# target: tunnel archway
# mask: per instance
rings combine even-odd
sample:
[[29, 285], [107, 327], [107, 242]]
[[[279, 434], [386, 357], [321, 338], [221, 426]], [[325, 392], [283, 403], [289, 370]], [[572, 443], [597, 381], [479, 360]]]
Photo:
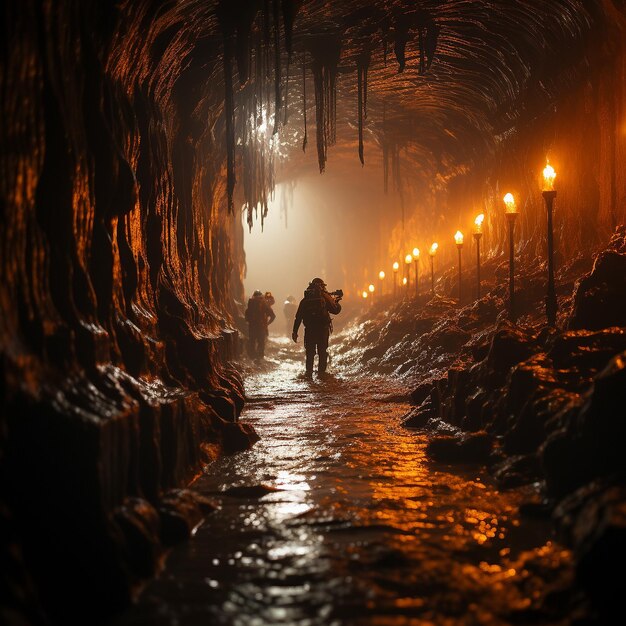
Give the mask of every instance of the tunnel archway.
[[[246, 299], [255, 288], [298, 297], [314, 275], [323, 274], [331, 288], [343, 287], [346, 305], [361, 307], [360, 295], [383, 269], [392, 278], [392, 264], [418, 245], [423, 252], [414, 270], [428, 277], [430, 243], [440, 241], [437, 259], [442, 294], [456, 294], [454, 231], [471, 232], [476, 214], [485, 213], [483, 248], [498, 301], [504, 302], [508, 232], [500, 197], [509, 189], [519, 198], [517, 262], [540, 274], [547, 244], [540, 176], [547, 157], [558, 171], [557, 226], [554, 233], [557, 265], [570, 271], [559, 296], [574, 311], [561, 330], [622, 328], [620, 295], [584, 305], [585, 281], [574, 295], [571, 287], [613, 235], [612, 248], [603, 254], [611, 278], [624, 251], [618, 242], [625, 216], [624, 127], [624, 5], [618, 1], [499, 2], [437, 1], [212, 0], [91, 2], [23, 0], [5, 3], [2, 29], [5, 45], [0, 56], [0, 353], [2, 418], [0, 424], [1, 518], [8, 530], [2, 548], [17, 575], [6, 609], [33, 621], [71, 623], [92, 606], [102, 621], [129, 604], [138, 585], [157, 572], [164, 543], [160, 525], [177, 519], [188, 535], [202, 505], [178, 493], [210, 460], [248, 448], [257, 439], [253, 428], [239, 420], [245, 396], [240, 364]], [[607, 307], [615, 312], [610, 324], [593, 311]], [[484, 357], [482, 342], [465, 350]], [[403, 326], [386, 334], [402, 339]]]

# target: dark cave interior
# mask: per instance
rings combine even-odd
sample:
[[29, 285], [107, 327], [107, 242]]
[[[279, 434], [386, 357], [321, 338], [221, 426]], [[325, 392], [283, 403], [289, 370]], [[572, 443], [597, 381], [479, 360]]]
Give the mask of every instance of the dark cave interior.
[[[626, 314], [626, 181], [625, 54], [626, 4], [621, 0], [422, 0], [117, 0], [10, 0], [3, 5], [0, 69], [0, 371], [0, 518], [4, 571], [0, 614], [8, 623], [40, 624], [103, 623], [130, 604], [136, 587], [156, 574], [164, 550], [210, 505], [182, 490], [212, 459], [248, 449], [258, 436], [240, 417], [246, 400], [240, 363], [245, 301], [261, 279], [277, 294], [294, 292], [322, 272], [331, 288], [344, 287], [346, 310], [363, 312], [362, 294], [384, 268], [390, 295], [393, 263], [417, 246], [423, 251], [415, 267], [426, 282], [430, 271], [428, 247], [437, 240], [437, 286], [448, 299], [457, 294], [455, 230], [465, 232], [467, 255], [475, 216], [484, 213], [485, 292], [502, 287], [500, 300], [485, 299], [490, 331], [460, 331], [448, 352], [459, 355], [462, 347], [506, 372], [524, 360], [549, 353], [555, 371], [565, 371], [577, 358], [567, 347], [574, 342], [597, 355], [586, 375], [562, 384], [580, 400], [607, 363], [614, 375], [600, 396], [572, 419], [560, 444], [575, 465], [577, 454], [588, 454], [597, 470], [551, 483], [558, 499], [593, 483], [598, 502], [626, 507], [623, 454], [607, 454], [599, 441], [623, 436]], [[426, 295], [402, 306], [375, 300], [380, 314], [396, 316], [398, 329], [361, 327], [364, 362], [402, 344], [404, 352], [378, 366], [412, 371], [413, 399], [453, 421], [469, 415], [477, 431], [487, 423], [464, 391], [462, 411], [450, 391], [417, 385], [428, 373], [415, 364], [423, 311], [462, 327], [455, 309], [436, 307]], [[554, 241], [560, 311], [554, 329], [542, 321], [547, 228], [540, 176], [547, 158], [557, 171]], [[509, 190], [518, 198], [515, 251], [522, 290], [518, 326], [505, 320], [509, 236], [501, 197]], [[626, 557], [623, 520], [611, 526], [615, 543], [601, 544], [592, 565], [602, 569], [607, 550]], [[615, 419], [587, 433], [583, 417], [605, 412]], [[492, 385], [515, 398], [515, 378]], [[473, 282], [473, 256], [466, 256], [464, 282]], [[487, 394], [478, 398], [498, 412], [498, 399]], [[601, 491], [595, 476], [612, 477]], [[593, 436], [593, 452], [579, 442]], [[595, 522], [608, 512], [597, 504]], [[521, 355], [511, 360], [496, 351]]]

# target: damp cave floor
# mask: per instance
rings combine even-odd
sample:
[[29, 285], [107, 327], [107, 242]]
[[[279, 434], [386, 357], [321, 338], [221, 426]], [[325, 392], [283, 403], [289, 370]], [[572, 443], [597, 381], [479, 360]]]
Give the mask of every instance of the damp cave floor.
[[[219, 502], [219, 509], [205, 520], [190, 541], [172, 550], [160, 575], [144, 587], [134, 607], [114, 621], [114, 626], [185, 626], [208, 625], [261, 626], [373, 625], [568, 624], [567, 602], [552, 603], [549, 598], [567, 588], [572, 576], [571, 555], [554, 541], [547, 521], [521, 517], [517, 509], [524, 495], [518, 491], [499, 492], [482, 468], [441, 466], [428, 460], [425, 450], [429, 435], [402, 428], [400, 418], [409, 408], [403, 383], [392, 378], [334, 372], [328, 380], [304, 380], [302, 345], [271, 337], [265, 362], [247, 365], [246, 390], [248, 402], [240, 419], [253, 425], [261, 438], [250, 450], [213, 461], [192, 487]], [[230, 495], [224, 492], [233, 486], [268, 487]]]

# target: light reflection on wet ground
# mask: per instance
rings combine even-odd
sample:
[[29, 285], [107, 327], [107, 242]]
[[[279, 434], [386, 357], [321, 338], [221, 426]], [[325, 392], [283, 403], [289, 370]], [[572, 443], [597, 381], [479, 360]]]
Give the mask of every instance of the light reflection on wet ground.
[[[161, 577], [146, 587], [138, 605], [118, 623], [124, 626], [139, 624], [170, 625], [222, 624], [245, 625], [356, 625], [569, 623], [546, 613], [544, 595], [569, 575], [569, 554], [550, 542], [548, 529], [537, 522], [520, 521], [517, 512], [518, 494], [497, 492], [482, 472], [436, 467], [425, 458], [426, 437], [400, 428], [399, 419], [408, 406], [393, 397], [404, 391], [389, 380], [366, 376], [307, 382], [298, 376], [302, 372], [301, 345], [294, 348], [285, 342], [276, 342], [267, 363], [247, 377], [248, 404], [241, 419], [253, 424], [262, 438], [252, 450], [215, 462], [193, 487], [217, 499], [222, 507], [199, 529], [194, 539], [173, 552]], [[262, 497], [237, 497], [221, 493], [232, 486], [270, 486]]]

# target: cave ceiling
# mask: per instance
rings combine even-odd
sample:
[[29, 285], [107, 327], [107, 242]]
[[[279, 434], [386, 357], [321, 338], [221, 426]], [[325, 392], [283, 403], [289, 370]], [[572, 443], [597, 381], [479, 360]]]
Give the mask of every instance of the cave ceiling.
[[[589, 41], [604, 27], [605, 11], [614, 3], [571, 0], [480, 1], [338, 0], [184, 0], [174, 3], [126, 3], [121, 9], [133, 15], [138, 29], [150, 13], [155, 13], [144, 47], [173, 73], [185, 98], [194, 100], [186, 105], [201, 122], [221, 111], [213, 129], [223, 128], [226, 134], [229, 189], [232, 196], [236, 179], [245, 204], [266, 203], [267, 190], [276, 182], [275, 176], [294, 178], [314, 167], [323, 170], [359, 161], [392, 164], [400, 150], [417, 177], [441, 183], [485, 158], [522, 123], [546, 113], [561, 94], [581, 78], [581, 69], [589, 65]], [[266, 149], [263, 137], [271, 137], [279, 149]], [[154, 69], [140, 64], [136, 72], [150, 73]], [[153, 89], [164, 89], [162, 71], [160, 81]], [[306, 140], [307, 159], [300, 158]]]

